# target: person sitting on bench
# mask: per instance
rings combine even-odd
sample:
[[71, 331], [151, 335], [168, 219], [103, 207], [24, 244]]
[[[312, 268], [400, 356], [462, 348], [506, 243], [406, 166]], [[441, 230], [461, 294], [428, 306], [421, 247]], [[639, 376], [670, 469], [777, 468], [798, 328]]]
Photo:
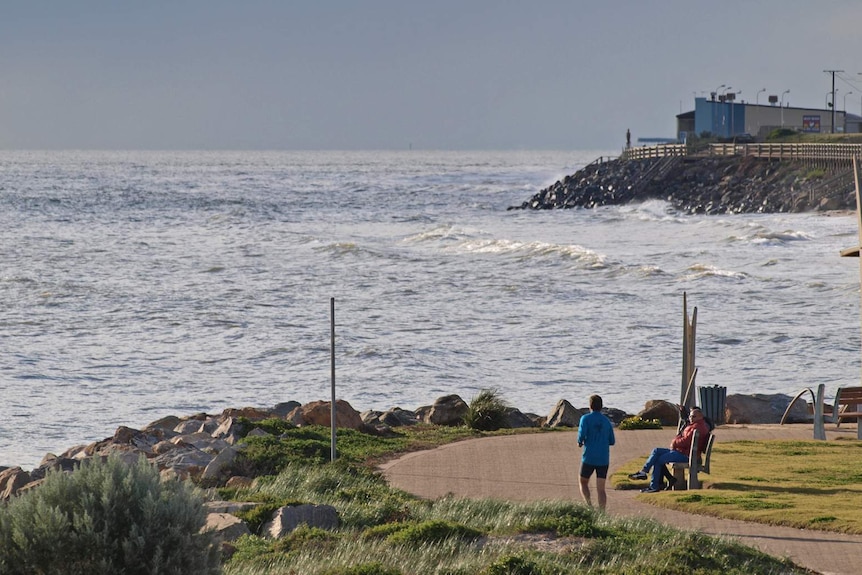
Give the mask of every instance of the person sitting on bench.
[[[674, 439], [669, 448], [654, 448], [645, 463], [642, 470], [629, 476], [630, 479], [643, 480], [648, 478], [648, 473], [652, 470], [650, 485], [640, 491], [650, 493], [658, 492], [666, 488], [671, 489], [677, 481], [668, 470], [666, 466], [668, 463], [683, 462], [688, 462], [695, 430], [699, 431], [699, 439], [698, 452], [702, 453], [705, 448], [709, 438], [710, 428], [700, 408], [694, 406], [689, 413], [689, 422]], [[664, 477], [668, 479], [668, 484], [665, 488]]]

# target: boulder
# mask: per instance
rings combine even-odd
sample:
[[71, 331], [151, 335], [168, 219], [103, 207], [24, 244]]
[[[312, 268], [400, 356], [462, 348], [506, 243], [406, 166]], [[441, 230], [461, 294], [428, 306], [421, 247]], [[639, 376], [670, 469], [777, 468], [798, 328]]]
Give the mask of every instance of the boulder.
[[[779, 423], [792, 398], [793, 397], [783, 394], [756, 394], [750, 395], [732, 394], [727, 396], [725, 406], [725, 422], [732, 424], [764, 424]], [[786, 419], [785, 423], [801, 423], [811, 421], [805, 402], [797, 402]]]
[[621, 421], [629, 417], [631, 415], [622, 410], [614, 408], [610, 408], [604, 407], [601, 412], [615, 425], [619, 425]]
[[237, 449], [233, 447], [227, 447], [219, 452], [206, 466], [201, 476], [202, 480], [213, 480], [218, 481], [222, 479], [222, 476], [234, 461], [238, 453]]
[[158, 430], [170, 437], [173, 433], [174, 428], [181, 423], [180, 417], [171, 415], [159, 419], [151, 423], [141, 430], [146, 433], [151, 433]]
[[575, 408], [566, 399], [560, 399], [549, 415], [546, 424], [547, 427], [577, 427], [581, 417], [586, 411]]
[[650, 400], [646, 402], [643, 410], [637, 414], [641, 419], [648, 420], [658, 419], [663, 426], [678, 426], [680, 413], [678, 407], [673, 403], [663, 400]]
[[438, 398], [432, 406], [425, 418], [425, 422], [436, 425], [453, 426], [458, 426], [464, 424], [464, 418], [469, 408], [467, 404], [457, 395], [453, 394]]
[[295, 506], [286, 506], [279, 509], [275, 512], [272, 519], [263, 526], [262, 533], [264, 537], [281, 538], [302, 524], [327, 530], [332, 530], [338, 528], [340, 521], [336, 509], [328, 505], [320, 505], [304, 504]]
[[410, 426], [418, 424], [419, 420], [414, 413], [397, 407], [394, 407], [379, 415], [378, 420], [382, 423], [391, 427]]
[[228, 513], [208, 513], [205, 525], [202, 527], [201, 532], [212, 532], [217, 542], [234, 541], [245, 535], [250, 535], [251, 533], [247, 525], [241, 520], [235, 516]]
[[198, 477], [214, 458], [216, 456], [191, 446], [183, 446], [158, 456], [153, 461], [158, 467], [160, 471], [170, 470], [172, 473], [166, 476], [172, 476], [181, 479], [186, 479], [192, 477]]
[[[318, 425], [327, 427], [331, 426], [331, 402], [321, 401], [316, 401], [301, 406], [295, 409], [288, 415], [287, 419], [295, 422], [302, 421], [296, 425]], [[351, 407], [349, 403], [343, 400], [336, 400], [336, 427], [360, 430], [363, 426], [363, 422], [358, 412]]]
[[242, 433], [242, 425], [233, 417], [228, 416], [223, 419], [219, 427], [212, 432], [212, 437], [223, 440], [229, 444], [232, 445], [236, 443], [241, 439]]
[[0, 473], [0, 500], [7, 500], [16, 495], [26, 485], [32, 481], [29, 473], [25, 471], [20, 467], [16, 467], [7, 468]]
[[505, 419], [503, 427], [506, 428], [518, 428], [537, 427], [537, 424], [527, 415], [515, 408], [507, 406], [504, 417]]
[[264, 409], [251, 407], [245, 407], [243, 408], [231, 408], [225, 409], [222, 413], [222, 419], [229, 417], [234, 418], [244, 417], [252, 421], [259, 421], [273, 417], [272, 411], [268, 409]]
[[296, 408], [301, 406], [300, 402], [292, 401], [285, 402], [279, 403], [272, 409], [272, 416], [282, 419], [286, 418], [287, 415]]

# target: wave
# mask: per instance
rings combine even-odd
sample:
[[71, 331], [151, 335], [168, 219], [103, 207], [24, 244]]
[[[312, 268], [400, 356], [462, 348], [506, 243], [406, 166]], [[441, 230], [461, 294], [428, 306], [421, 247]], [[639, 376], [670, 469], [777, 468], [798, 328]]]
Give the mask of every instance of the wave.
[[742, 242], [754, 244], [773, 245], [783, 245], [791, 242], [804, 241], [811, 241], [811, 236], [804, 232], [791, 230], [777, 231], [770, 230], [759, 225], [758, 229], [751, 234], [743, 235], [733, 235], [726, 239], [730, 242]]
[[566, 245], [535, 241], [531, 242], [525, 242], [510, 240], [480, 239], [470, 239], [459, 243], [451, 249], [455, 251], [467, 253], [513, 255], [522, 259], [552, 257], [557, 256], [566, 259], [571, 259], [590, 268], [605, 268], [607, 264], [607, 256], [579, 245], [572, 244]]
[[713, 277], [734, 279], [741, 280], [749, 278], [747, 273], [720, 269], [713, 266], [702, 264], [696, 264], [687, 268], [685, 273], [682, 279], [687, 280], [696, 280]]

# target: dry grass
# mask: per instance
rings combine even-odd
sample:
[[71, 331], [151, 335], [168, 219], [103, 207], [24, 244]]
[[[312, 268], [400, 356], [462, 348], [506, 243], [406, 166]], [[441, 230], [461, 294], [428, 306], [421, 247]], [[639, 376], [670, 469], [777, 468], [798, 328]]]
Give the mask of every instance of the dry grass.
[[[812, 441], [742, 441], [716, 444], [712, 454], [711, 475], [701, 475], [705, 489], [694, 491], [679, 491], [650, 494], [648, 501], [654, 504], [699, 514], [802, 528], [862, 534], [862, 441], [852, 440]], [[627, 464], [611, 479], [617, 488], [632, 488], [640, 485], [625, 476], [640, 468], [642, 459]]]

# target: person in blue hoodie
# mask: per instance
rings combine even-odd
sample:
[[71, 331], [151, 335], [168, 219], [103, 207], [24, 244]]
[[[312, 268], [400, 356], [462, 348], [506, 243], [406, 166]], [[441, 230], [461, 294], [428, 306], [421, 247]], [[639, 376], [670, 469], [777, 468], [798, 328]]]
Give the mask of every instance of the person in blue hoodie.
[[603, 405], [602, 398], [598, 395], [592, 395], [589, 399], [590, 413], [582, 416], [579, 423], [578, 434], [578, 445], [583, 448], [582, 460], [580, 470], [580, 492], [584, 500], [588, 505], [592, 506], [591, 495], [589, 481], [594, 471], [596, 475], [596, 488], [599, 508], [605, 510], [607, 499], [605, 486], [610, 460], [610, 446], [615, 444], [615, 439], [612, 422], [601, 412]]

